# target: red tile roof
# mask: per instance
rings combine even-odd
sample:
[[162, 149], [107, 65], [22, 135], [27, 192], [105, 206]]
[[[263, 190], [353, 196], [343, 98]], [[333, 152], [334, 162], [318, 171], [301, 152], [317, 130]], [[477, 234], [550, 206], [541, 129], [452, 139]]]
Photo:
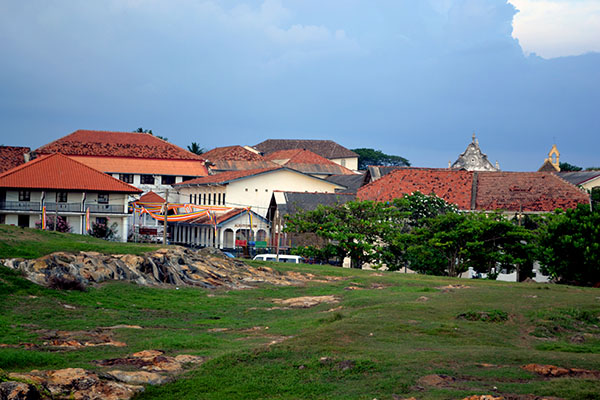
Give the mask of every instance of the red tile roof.
[[273, 168], [267, 168], [251, 170], [237, 171], [229, 171], [216, 174], [179, 183], [178, 183], [173, 186], [199, 185], [210, 184], [222, 184], [230, 182], [239, 179], [243, 178], [273, 171], [283, 169], [282, 167], [277, 167]]
[[24, 154], [31, 152], [29, 147], [1, 146], [0, 147], [0, 173], [9, 170], [18, 166], [25, 163]]
[[354, 175], [352, 171], [309, 150], [303, 149], [293, 149], [289, 150], [282, 150], [271, 153], [265, 156], [266, 159], [296, 170], [310, 174], [343, 175]]
[[141, 193], [142, 191], [130, 185], [60, 154], [54, 154], [43, 156], [5, 172], [0, 175], [0, 188], [14, 188], [48, 190], [62, 190], [102, 192]]
[[201, 155], [203, 158], [212, 162], [217, 161], [265, 161], [264, 157], [239, 145], [234, 146], [220, 147], [211, 150]]
[[303, 140], [281, 139], [269, 139], [254, 146], [257, 150], [265, 154], [268, 154], [279, 150], [300, 149], [307, 149], [321, 156], [329, 159], [344, 158], [358, 158], [359, 155], [333, 141], [329, 140]]
[[590, 200], [588, 194], [551, 173], [543, 172], [486, 172], [477, 174], [477, 188], [476, 209], [489, 211], [499, 209], [508, 211], [539, 212], [553, 211], [557, 208], [567, 209], [574, 208], [579, 204], [589, 204]]
[[92, 156], [68, 156], [71, 158], [100, 171], [107, 173], [151, 174], [156, 175], [195, 176], [207, 176], [208, 172], [204, 162], [199, 160], [178, 160], [156, 159], [147, 159], [120, 157]]
[[139, 202], [146, 203], [164, 203], [165, 201], [166, 200], [159, 195], [152, 191], [149, 191], [142, 196], [140, 197]]
[[411, 168], [403, 168], [392, 172], [358, 190], [357, 197], [361, 200], [388, 201], [417, 191], [428, 195], [433, 193], [451, 203], [455, 204], [461, 209], [466, 210], [470, 209], [473, 172], [466, 171], [441, 169]]
[[533, 212], [549, 212], [559, 208], [573, 208], [580, 204], [589, 204], [589, 197], [586, 193], [551, 173], [537, 172], [474, 172], [458, 170], [405, 168], [393, 172], [359, 189], [357, 197], [362, 200], [388, 201], [416, 191], [426, 194], [434, 193], [463, 210], [472, 210], [491, 211], [495, 210]]
[[34, 152], [41, 154], [61, 153], [67, 155], [103, 156], [179, 160], [203, 160], [203, 158], [182, 148], [147, 133], [127, 132], [118, 132], [83, 130], [78, 130], [66, 136], [39, 148]]

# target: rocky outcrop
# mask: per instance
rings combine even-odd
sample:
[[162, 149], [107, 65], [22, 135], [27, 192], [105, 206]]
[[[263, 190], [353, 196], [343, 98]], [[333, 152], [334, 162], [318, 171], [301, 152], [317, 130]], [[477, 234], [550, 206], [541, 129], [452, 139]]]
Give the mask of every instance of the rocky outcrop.
[[144, 390], [144, 385], [160, 385], [169, 381], [188, 367], [200, 364], [204, 361], [204, 357], [189, 355], [179, 355], [175, 357], [166, 356], [161, 350], [145, 350], [123, 358], [103, 360], [95, 362], [99, 367], [121, 365], [130, 370], [111, 370], [107, 372], [94, 372], [79, 368], [69, 368], [45, 371], [34, 370], [28, 373], [11, 373], [6, 377], [7, 381], [0, 383], [0, 399], [5, 400], [71, 399], [80, 400], [127, 400]]
[[69, 283], [86, 285], [113, 280], [124, 280], [143, 285], [161, 285], [166, 284], [180, 286], [190, 285], [206, 288], [215, 288], [222, 287], [234, 289], [248, 288], [257, 283], [269, 283], [277, 285], [292, 285], [315, 278], [311, 275], [295, 273], [280, 273], [268, 267], [251, 267], [241, 261], [217, 256], [213, 250], [192, 250], [181, 247], [172, 246], [141, 255], [107, 255], [94, 252], [83, 252], [77, 253], [59, 252], [48, 255], [35, 260], [11, 259], [0, 260], [0, 262], [10, 268], [23, 272], [27, 279], [41, 285], [50, 285], [56, 282], [63, 282], [68, 288]]

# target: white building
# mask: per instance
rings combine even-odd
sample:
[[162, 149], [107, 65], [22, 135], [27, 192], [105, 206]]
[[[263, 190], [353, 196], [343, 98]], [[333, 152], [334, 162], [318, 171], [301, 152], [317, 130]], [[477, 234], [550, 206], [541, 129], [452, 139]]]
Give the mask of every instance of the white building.
[[89, 210], [89, 223], [106, 223], [109, 227], [115, 223], [117, 234], [122, 241], [126, 241], [128, 232], [128, 204], [131, 196], [140, 194], [141, 190], [60, 154], [41, 157], [12, 169], [0, 175], [0, 223], [32, 228], [36, 228], [36, 222], [41, 221], [44, 206], [47, 216], [59, 216], [66, 219], [72, 228], [73, 233], [86, 234], [86, 214]]

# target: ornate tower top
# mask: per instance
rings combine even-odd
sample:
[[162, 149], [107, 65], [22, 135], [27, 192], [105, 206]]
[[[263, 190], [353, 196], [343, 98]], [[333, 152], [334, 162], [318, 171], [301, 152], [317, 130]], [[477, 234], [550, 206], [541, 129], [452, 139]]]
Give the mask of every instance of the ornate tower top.
[[479, 142], [474, 132], [472, 136], [472, 142], [467, 147], [467, 148], [451, 166], [452, 169], [457, 169], [471, 171], [499, 171], [498, 164], [495, 168], [488, 160], [487, 155], [482, 152], [479, 146]]
[[543, 164], [538, 171], [555, 172], [560, 172], [560, 153], [554, 143], [548, 155], [548, 158], [545, 159]]

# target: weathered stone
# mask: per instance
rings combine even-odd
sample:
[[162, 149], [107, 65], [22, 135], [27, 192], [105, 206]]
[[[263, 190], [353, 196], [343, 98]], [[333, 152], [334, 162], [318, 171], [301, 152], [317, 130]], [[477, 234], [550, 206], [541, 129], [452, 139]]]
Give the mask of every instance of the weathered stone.
[[115, 379], [122, 382], [132, 384], [139, 384], [160, 385], [166, 383], [169, 379], [166, 377], [155, 372], [139, 371], [126, 371], [114, 370], [107, 373]]
[[0, 399], [5, 400], [36, 400], [41, 399], [40, 393], [38, 391], [33, 385], [25, 383], [8, 381], [9, 382], [0, 382]]
[[588, 379], [600, 379], [600, 371], [595, 371], [583, 369], [575, 368], [564, 368], [551, 365], [529, 364], [522, 367], [524, 369], [531, 372], [548, 377], [562, 377], [566, 376], [577, 377]]
[[326, 296], [306, 296], [294, 298], [286, 299], [275, 299], [273, 300], [275, 303], [290, 307], [297, 308], [309, 308], [317, 305], [322, 303], [333, 304], [340, 302], [337, 296], [331, 295]]
[[176, 361], [182, 364], [199, 364], [204, 362], [205, 358], [200, 356], [186, 355], [179, 355], [175, 357], [175, 361]]
[[75, 281], [84, 285], [113, 280], [125, 280], [144, 285], [160, 285], [167, 284], [180, 286], [187, 285], [209, 288], [224, 287], [235, 289], [248, 288], [257, 283], [269, 283], [279, 285], [293, 285], [308, 281], [324, 282], [343, 279], [339, 277], [328, 277], [316, 279], [314, 275], [295, 272], [281, 273], [267, 267], [251, 267], [237, 260], [219, 257], [206, 250], [197, 251], [174, 246], [167, 249], [160, 249], [142, 256], [126, 255], [107, 255], [90, 252], [72, 253], [58, 252], [33, 260], [13, 259], [0, 261], [10, 268], [23, 271], [28, 279], [38, 284], [46, 285], [52, 279], [58, 278], [68, 281]]

